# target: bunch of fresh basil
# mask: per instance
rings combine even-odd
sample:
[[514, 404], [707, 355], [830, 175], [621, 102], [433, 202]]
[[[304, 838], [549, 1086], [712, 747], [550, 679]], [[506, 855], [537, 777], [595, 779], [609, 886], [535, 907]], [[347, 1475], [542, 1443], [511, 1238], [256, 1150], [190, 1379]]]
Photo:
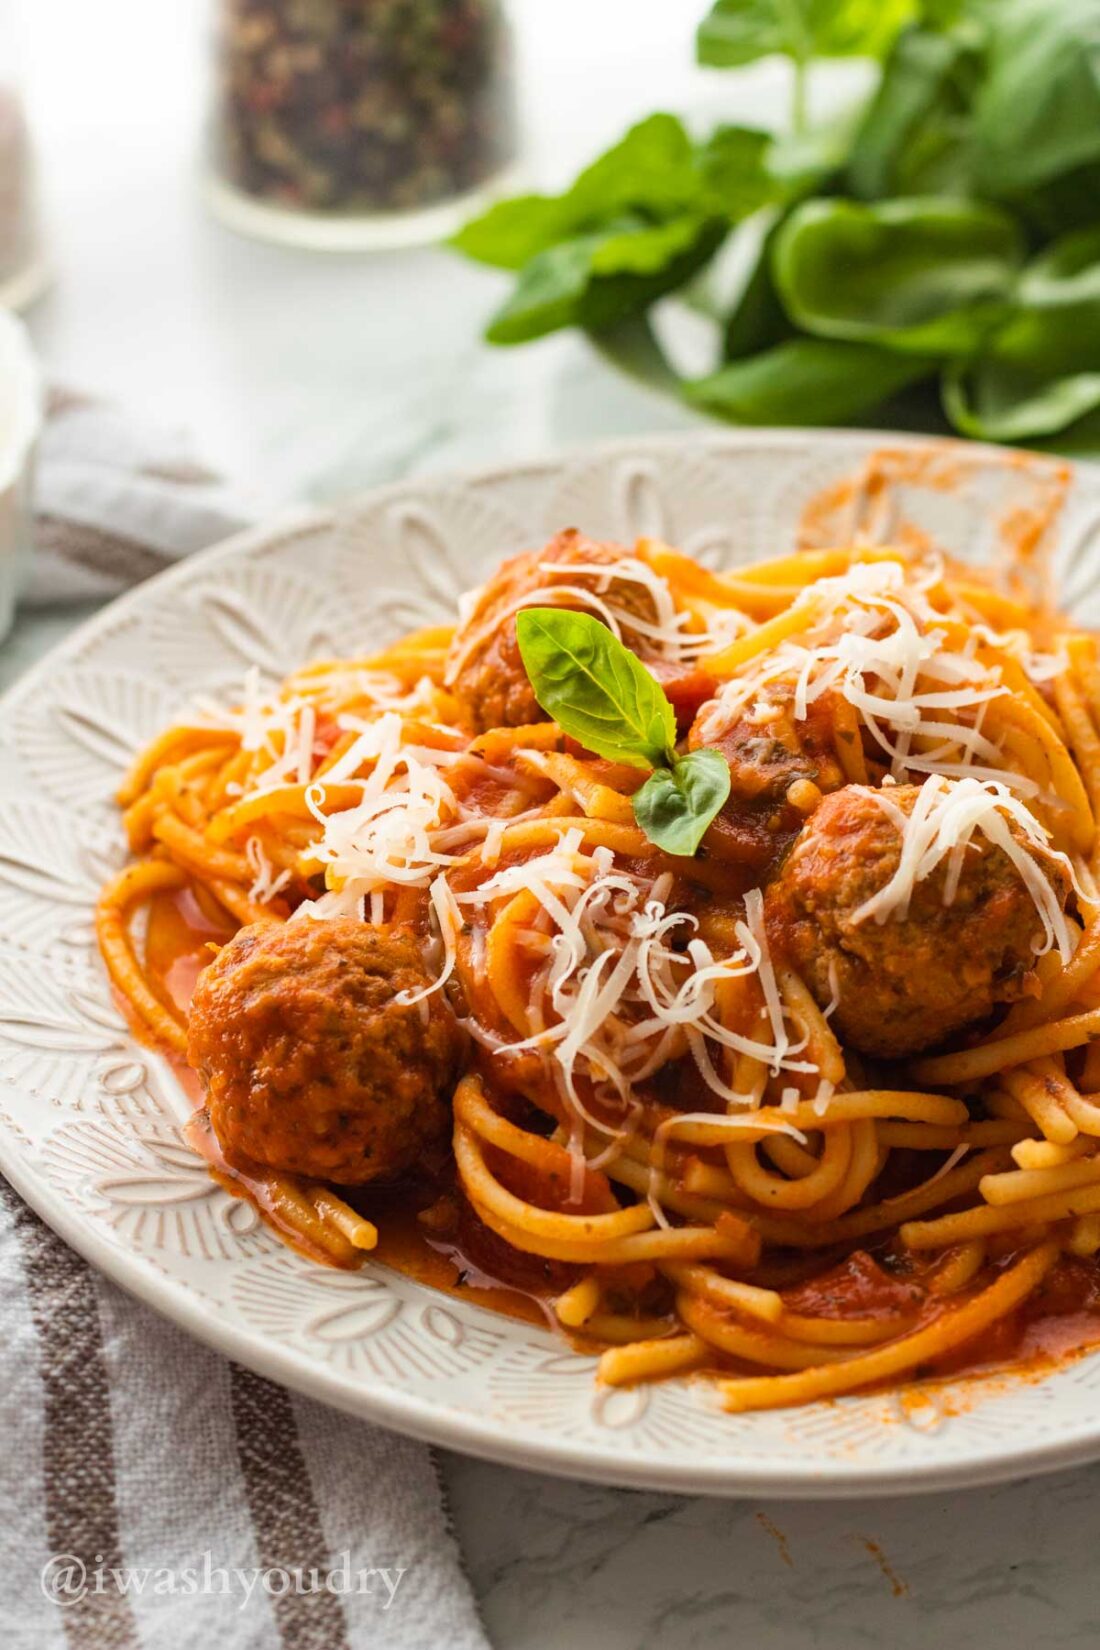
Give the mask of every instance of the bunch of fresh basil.
[[[637, 125], [558, 196], [527, 195], [500, 203], [460, 231], [453, 242], [466, 256], [516, 273], [515, 287], [486, 330], [495, 344], [519, 344], [569, 326], [581, 327], [616, 360], [714, 416], [745, 424], [891, 422], [1084, 451], [1100, 447], [1100, 0], [718, 0], [697, 33], [700, 62], [733, 68], [779, 52], [795, 64], [792, 130], [782, 136], [729, 125], [696, 142], [672, 114], [656, 114]], [[674, 291], [717, 321], [721, 357], [703, 378], [680, 378], [660, 347], [647, 312]], [[824, 126], [806, 124], [805, 77], [814, 61], [855, 54], [879, 61], [878, 82], [863, 106]], [[732, 264], [748, 270], [731, 299], [716, 298], [719, 274]]]

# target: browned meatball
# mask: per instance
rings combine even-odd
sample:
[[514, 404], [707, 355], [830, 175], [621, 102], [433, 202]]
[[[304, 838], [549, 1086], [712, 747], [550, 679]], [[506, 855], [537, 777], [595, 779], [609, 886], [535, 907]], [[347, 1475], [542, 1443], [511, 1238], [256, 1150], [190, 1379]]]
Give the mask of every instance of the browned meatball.
[[410, 1168], [423, 1151], [446, 1138], [449, 1128], [449, 1090], [461, 1051], [461, 1033], [440, 992], [408, 1006], [399, 994], [419, 992], [432, 981], [413, 935], [379, 931], [355, 918], [305, 920], [244, 928], [200, 975], [191, 1009], [189, 1059], [204, 1081], [213, 1130], [229, 1159], [246, 1158], [277, 1169], [350, 1185], [396, 1176]]
[[[465, 721], [478, 732], [500, 726], [517, 726], [544, 720], [528, 680], [519, 651], [515, 620], [518, 603], [538, 590], [571, 583], [595, 591], [600, 579], [584, 572], [571, 577], [546, 570], [554, 566], [613, 566], [634, 554], [623, 546], [595, 541], [570, 528], [554, 537], [542, 550], [525, 552], [505, 561], [482, 589], [474, 608], [457, 630], [450, 649], [447, 680], [460, 704]], [[612, 580], [601, 599], [652, 624], [655, 618], [652, 599], [641, 584], [627, 580]], [[624, 626], [623, 641], [644, 656], [641, 638]], [[579, 598], [568, 597], [546, 603], [576, 609], [585, 606]]]
[[691, 727], [689, 747], [710, 746], [725, 754], [731, 770], [731, 797], [735, 803], [776, 806], [783, 803], [792, 784], [805, 779], [825, 793], [843, 786], [845, 777], [836, 754], [837, 732], [833, 696], [826, 693], [809, 705], [804, 720], [795, 717], [794, 683], [778, 682], [767, 686], [727, 722], [717, 701], [703, 706]]
[[782, 857], [807, 816], [819, 802], [821, 794], [841, 787], [845, 778], [836, 754], [837, 733], [832, 695], [823, 695], [811, 704], [804, 720], [795, 718], [793, 684], [776, 683], [729, 716], [717, 700], [704, 705], [690, 725], [689, 748], [713, 747], [726, 757], [731, 775], [730, 794], [707, 839], [708, 853], [744, 867], [754, 883], [766, 878]]
[[[795, 966], [822, 1007], [838, 994], [832, 1024], [844, 1041], [867, 1053], [885, 1058], [909, 1056], [939, 1044], [1032, 989], [1035, 952], [1044, 932], [1031, 897], [1006, 853], [977, 832], [967, 849], [957, 890], [950, 905], [943, 902], [950, 863], [947, 859], [914, 887], [907, 914], [855, 922], [855, 912], [891, 880], [900, 862], [901, 835], [896, 825], [870, 789], [852, 786], [826, 796], [799, 835], [779, 875], [767, 891], [765, 905], [770, 943]], [[1069, 896], [1068, 879], [1060, 863], [1044, 855], [1043, 867], [1062, 905]], [[909, 813], [920, 791], [915, 785], [889, 788], [889, 802]]]

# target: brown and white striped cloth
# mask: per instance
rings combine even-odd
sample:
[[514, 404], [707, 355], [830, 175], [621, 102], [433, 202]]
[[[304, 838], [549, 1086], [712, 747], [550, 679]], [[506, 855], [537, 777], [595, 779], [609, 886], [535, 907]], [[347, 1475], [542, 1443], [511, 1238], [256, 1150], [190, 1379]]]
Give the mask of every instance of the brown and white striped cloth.
[[195, 459], [186, 436], [179, 431], [133, 420], [109, 405], [67, 388], [50, 389], [36, 467], [36, 523], [33, 558], [22, 599], [34, 606], [109, 598], [168, 566], [188, 553], [216, 542], [247, 524], [262, 506]]
[[459, 1650], [488, 1650], [448, 1520], [436, 1463], [429, 1449], [299, 1398], [211, 1352], [102, 1278], [68, 1247], [0, 1180], [0, 1437], [0, 1572], [4, 1579], [0, 1643], [11, 1650], [211, 1650]]
[[[9, 1650], [312, 1650], [488, 1650], [452, 1532], [436, 1460], [430, 1450], [285, 1391], [208, 1350], [102, 1278], [60, 1240], [0, 1178], [0, 1647]], [[218, 479], [190, 463], [173, 437], [141, 435], [99, 403], [55, 392], [39, 464], [37, 565], [29, 594], [37, 602], [105, 597], [242, 525], [245, 517]]]

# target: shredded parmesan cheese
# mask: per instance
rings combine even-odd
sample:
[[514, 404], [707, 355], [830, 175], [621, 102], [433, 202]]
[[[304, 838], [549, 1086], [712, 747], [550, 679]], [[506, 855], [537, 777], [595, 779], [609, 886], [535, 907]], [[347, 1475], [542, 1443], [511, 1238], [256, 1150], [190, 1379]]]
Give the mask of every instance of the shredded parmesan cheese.
[[[746, 1108], [759, 1104], [759, 1096], [734, 1090], [717, 1069], [723, 1052], [745, 1054], [765, 1063], [774, 1072], [817, 1074], [814, 1064], [798, 1057], [806, 1044], [792, 1040], [769, 957], [759, 890], [747, 895], [745, 919], [736, 925], [737, 951], [718, 959], [700, 936], [695, 916], [667, 908], [674, 880], [668, 872], [650, 880], [615, 868], [611, 852], [603, 847], [583, 854], [580, 830], [563, 832], [555, 848], [538, 857], [502, 868], [477, 888], [457, 895], [458, 904], [487, 906], [526, 890], [539, 905], [537, 921], [516, 936], [538, 962], [532, 981], [529, 1019], [535, 1030], [512, 1049], [541, 1049], [552, 1057], [562, 1099], [576, 1123], [607, 1135], [609, 1126], [591, 1114], [578, 1083], [620, 1113], [635, 1106], [634, 1089], [668, 1061], [690, 1051], [705, 1084], [728, 1104]], [[727, 1027], [715, 1009], [719, 983], [751, 975], [759, 978], [770, 1036], [750, 1036]], [[472, 1023], [472, 1034], [496, 1049], [500, 1041]]]
[[[901, 808], [888, 791], [858, 787], [881, 807], [895, 826], [901, 839], [900, 863], [888, 883], [852, 914], [856, 924], [872, 919], [881, 924], [893, 916], [906, 917], [915, 887], [947, 860], [944, 902], [950, 906], [957, 891], [966, 850], [977, 832], [1006, 855], [1032, 899], [1045, 936], [1036, 953], [1040, 956], [1056, 946], [1065, 964], [1074, 952], [1074, 936], [1057, 894], [1041, 862], [1044, 858], [1061, 864], [1072, 880], [1073, 868], [1067, 857], [1050, 849], [1048, 834], [1024, 804], [1002, 784], [970, 778], [953, 782], [934, 775], [921, 786], [910, 813]], [[1023, 842], [1012, 832], [1015, 824]]]
[[315, 758], [316, 711], [313, 705], [297, 695], [264, 692], [258, 667], [251, 667], [245, 675], [240, 706], [227, 710], [205, 699], [196, 700], [197, 712], [206, 725], [227, 729], [239, 735], [242, 751], [260, 754], [268, 760], [251, 788], [252, 793], [265, 791], [289, 783], [306, 783], [312, 775]]
[[362, 798], [351, 807], [331, 814], [325, 812], [325, 783], [312, 784], [305, 799], [322, 832], [306, 853], [326, 868], [327, 894], [299, 908], [297, 915], [323, 917], [360, 912], [370, 907], [372, 921], [379, 921], [380, 897], [395, 884], [426, 889], [442, 868], [453, 863], [453, 857], [436, 847], [435, 834], [443, 824], [453, 822], [460, 812], [456, 798], [440, 771], [460, 753], [404, 744], [402, 718], [389, 711], [374, 722], [361, 724], [358, 736], [340, 764], [335, 764], [325, 780], [350, 777], [369, 764], [369, 772], [361, 780]]
[[255, 877], [249, 891], [249, 898], [259, 903], [269, 903], [291, 880], [291, 871], [284, 870], [276, 874], [259, 838], [253, 835], [247, 838], [245, 845], [245, 855]]
[[[474, 623], [485, 587], [469, 593], [460, 603], [460, 633], [466, 632], [459, 647], [451, 655], [445, 680], [451, 686], [469, 661], [500, 626], [517, 613], [530, 607], [574, 605], [600, 618], [618, 640], [625, 629], [649, 642], [659, 657], [685, 663], [725, 646], [749, 626], [744, 616], [732, 609], [717, 616], [708, 630], [692, 630], [692, 615], [676, 608], [667, 580], [644, 562], [631, 556], [614, 563], [541, 563], [539, 569], [548, 582], [522, 594], [495, 611], [484, 625]], [[613, 585], [635, 585], [650, 599], [652, 619], [614, 599]]]
[[1027, 797], [1040, 794], [1036, 781], [1007, 769], [1001, 748], [981, 730], [987, 705], [1007, 692], [998, 667], [987, 667], [977, 659], [978, 627], [972, 627], [963, 648], [948, 648], [944, 617], [930, 604], [927, 592], [938, 576], [936, 568], [920, 571], [889, 561], [855, 565], [842, 577], [820, 580], [804, 592], [796, 606], [805, 610], [805, 630], [801, 639], [788, 639], [728, 683], [701, 715], [700, 737], [715, 742], [744, 713], [763, 724], [769, 713], [768, 689], [784, 683], [796, 720], [805, 720], [810, 706], [826, 693], [836, 692], [852, 706], [895, 780], [934, 774], [996, 781]]
[[430, 985], [415, 993], [401, 993], [396, 1000], [409, 1005], [420, 1003], [442, 988], [453, 974], [457, 961], [457, 937], [463, 926], [462, 912], [444, 876], [438, 876], [432, 883], [429, 894], [433, 926], [443, 953], [442, 967], [437, 977]]

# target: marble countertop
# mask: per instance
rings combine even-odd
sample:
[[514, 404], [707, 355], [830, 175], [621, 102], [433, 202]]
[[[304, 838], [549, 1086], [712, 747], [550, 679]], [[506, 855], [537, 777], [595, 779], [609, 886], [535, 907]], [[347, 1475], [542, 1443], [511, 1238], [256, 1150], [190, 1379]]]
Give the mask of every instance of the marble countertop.
[[[37, 116], [55, 283], [30, 320], [50, 378], [113, 399], [135, 415], [188, 427], [201, 453], [274, 508], [292, 499], [328, 500], [398, 476], [509, 460], [613, 435], [691, 427], [691, 416], [621, 381], [573, 338], [515, 352], [491, 352], [478, 342], [478, 324], [496, 299], [497, 280], [436, 251], [336, 260], [303, 256], [237, 239], [208, 221], [200, 203], [196, 168], [202, 63], [192, 7], [137, 0], [36, 0], [28, 6], [28, 80]], [[705, 1650], [739, 1641], [768, 1650], [852, 1650], [863, 1644], [909, 1650], [943, 1639], [1011, 1650], [1047, 1645], [1083, 1650], [1100, 1642], [1100, 1593], [1091, 1498], [1100, 1490], [1100, 1468], [982, 1492], [840, 1504], [720, 1502], [570, 1484], [449, 1456], [444, 1464], [459, 1536], [492, 1641], [509, 1650]], [[520, 0], [518, 12], [529, 74], [525, 108], [535, 175], [560, 173], [646, 108], [716, 100], [715, 79], [688, 71], [688, 40], [702, 0], [639, 7], [635, 0]], [[24, 613], [0, 653], [0, 685], [11, 680], [84, 613]], [[783, 96], [782, 80], [766, 70], [720, 86], [729, 118], [768, 116]]]

